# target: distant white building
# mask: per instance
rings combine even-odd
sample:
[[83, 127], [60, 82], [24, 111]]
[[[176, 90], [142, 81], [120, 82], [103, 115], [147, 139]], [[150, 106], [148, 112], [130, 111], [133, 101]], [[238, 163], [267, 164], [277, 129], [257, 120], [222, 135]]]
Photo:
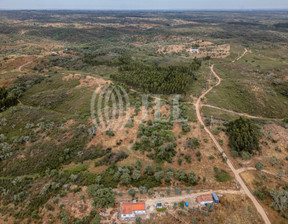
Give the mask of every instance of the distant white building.
[[193, 53], [199, 54], [199, 49], [190, 49], [190, 53], [195, 54]]
[[51, 55], [53, 56], [57, 56], [59, 54], [56, 52], [52, 52]]

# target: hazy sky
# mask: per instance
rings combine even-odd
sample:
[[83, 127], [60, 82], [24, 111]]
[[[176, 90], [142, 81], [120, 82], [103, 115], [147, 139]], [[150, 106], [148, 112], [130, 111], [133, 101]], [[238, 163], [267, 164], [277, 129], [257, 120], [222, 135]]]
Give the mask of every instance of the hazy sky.
[[126, 9], [185, 9], [189, 10], [208, 9], [277, 9], [288, 9], [288, 0], [0, 0], [0, 9], [117, 9], [121, 10]]

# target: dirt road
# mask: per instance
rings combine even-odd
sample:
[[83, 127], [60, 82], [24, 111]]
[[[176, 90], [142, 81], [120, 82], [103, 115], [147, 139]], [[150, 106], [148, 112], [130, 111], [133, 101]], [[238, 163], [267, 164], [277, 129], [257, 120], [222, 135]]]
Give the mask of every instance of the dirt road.
[[24, 67], [32, 63], [34, 61], [32, 60], [28, 62], [20, 66], [19, 65], [18, 71], [20, 72], [24, 72], [22, 71], [23, 67]]
[[245, 47], [244, 49], [244, 52], [238, 57], [234, 60], [231, 62], [234, 63], [242, 58], [248, 51]]
[[246, 117], [254, 119], [260, 119], [275, 120], [280, 120], [282, 119], [267, 118], [259, 116], [255, 116], [247, 114], [248, 113], [243, 113], [234, 111], [219, 107], [211, 105], [205, 104], [204, 104], [201, 106], [208, 107], [224, 111], [230, 113], [232, 113], [237, 114], [237, 115]]
[[[215, 86], [212, 86], [201, 95], [197, 100], [196, 104], [195, 104], [197, 119], [199, 120], [200, 124], [204, 126], [204, 130], [208, 133], [211, 138], [216, 146], [218, 151], [225, 157], [227, 158], [227, 164], [234, 174], [237, 181], [246, 194], [251, 200], [255, 206], [257, 210], [263, 219], [263, 221], [267, 224], [271, 224], [271, 223], [264, 210], [257, 200], [250, 191], [241, 177], [225, 153], [223, 149], [218, 142], [212, 133], [205, 125], [204, 121], [202, 120], [201, 113], [200, 113], [202, 105], [201, 104], [201, 99], [205, 97], [213, 88], [221, 84], [222, 79], [218, 76], [214, 70], [214, 66], [213, 64], [210, 68], [212, 73], [217, 79], [218, 80]], [[246, 48], [244, 53], [248, 52]]]
[[[239, 174], [243, 172], [250, 171], [256, 171], [256, 168], [252, 167], [244, 167], [239, 169], [238, 169], [235, 171]], [[270, 171], [266, 170], [261, 170], [261, 172], [277, 177], [279, 175], [276, 173], [274, 173]], [[288, 179], [284, 177], [283, 176], [281, 180], [287, 182], [288, 182]]]
[[210, 191], [185, 194], [177, 196], [168, 197], [166, 196], [162, 198], [162, 197], [157, 198], [149, 199], [146, 200], [146, 204], [152, 206], [156, 204], [156, 203], [160, 201], [163, 203], [171, 203], [183, 201], [188, 198], [190, 199], [201, 195], [208, 194], [216, 193], [221, 194], [246, 194], [242, 191], [228, 190], [218, 190], [214, 191]]

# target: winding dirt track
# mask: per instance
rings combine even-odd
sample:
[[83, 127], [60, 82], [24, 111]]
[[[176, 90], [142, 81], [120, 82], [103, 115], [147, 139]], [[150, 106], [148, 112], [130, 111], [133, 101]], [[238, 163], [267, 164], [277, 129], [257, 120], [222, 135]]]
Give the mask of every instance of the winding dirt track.
[[20, 72], [24, 72], [22, 71], [23, 67], [24, 67], [32, 63], [34, 60], [32, 60], [28, 62], [20, 66], [19, 65], [18, 71]]
[[267, 118], [259, 116], [255, 116], [245, 113], [238, 112], [231, 110], [230, 110], [223, 108], [211, 105], [205, 104], [204, 104], [201, 106], [208, 107], [215, 109], [221, 110], [229, 113], [233, 113], [239, 115], [239, 116], [243, 116], [254, 119], [258, 119], [273, 120], [280, 120], [282, 119], [268, 118]]
[[241, 55], [231, 62], [234, 63], [242, 58], [248, 51], [245, 47], [243, 54], [242, 52], [242, 55]]
[[[235, 169], [233, 165], [216, 139], [212, 133], [205, 125], [204, 121], [202, 120], [201, 113], [200, 113], [202, 105], [201, 104], [201, 99], [205, 97], [213, 88], [221, 84], [222, 79], [218, 76], [214, 70], [214, 66], [213, 64], [210, 68], [212, 73], [217, 79], [218, 80], [215, 86], [212, 86], [207, 90], [198, 98], [196, 103], [195, 105], [197, 117], [198, 121], [199, 120], [200, 124], [204, 126], [204, 130], [208, 133], [211, 138], [216, 146], [219, 152], [222, 153], [223, 157], [227, 157], [227, 164], [234, 174], [237, 181], [239, 183], [243, 190], [246, 194], [251, 200], [255, 206], [257, 210], [263, 219], [264, 223], [267, 224], [271, 224], [271, 223], [263, 208], [259, 203], [257, 200], [250, 191], [236, 169]], [[247, 49], [245, 49], [245, 54], [247, 51]]]
[[[245, 168], [241, 168], [236, 170], [238, 174], [243, 173], [241, 172], [252, 171], [256, 171], [257, 169], [253, 167], [243, 167]], [[265, 170], [261, 170], [261, 172], [277, 177], [278, 174], [276, 173], [270, 172], [272, 171]], [[287, 182], [288, 182], [288, 179], [284, 177], [283, 176], [281, 180]]]
[[150, 199], [150, 198], [146, 200], [146, 204], [149, 205], [155, 205], [159, 200], [166, 203], [172, 203], [176, 201], [182, 201], [188, 198], [191, 198], [196, 197], [202, 195], [215, 193], [220, 194], [246, 194], [242, 191], [230, 190], [217, 190], [211, 191], [212, 190], [208, 191], [195, 193], [193, 193], [177, 196], [173, 196], [169, 197], [165, 196], [165, 198], [154, 198]]

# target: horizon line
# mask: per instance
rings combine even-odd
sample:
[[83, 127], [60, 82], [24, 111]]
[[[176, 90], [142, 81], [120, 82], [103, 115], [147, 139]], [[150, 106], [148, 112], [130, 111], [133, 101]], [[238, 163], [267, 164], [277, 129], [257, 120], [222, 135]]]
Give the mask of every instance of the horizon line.
[[195, 11], [288, 11], [288, 8], [281, 9], [273, 8], [261, 8], [241, 9], [76, 9], [62, 8], [64, 9], [58, 8], [51, 8], [31, 9], [27, 8], [19, 9], [10, 9], [0, 8], [0, 11], [62, 11], [60, 10], [67, 11], [173, 11], [180, 11], [184, 12]]

